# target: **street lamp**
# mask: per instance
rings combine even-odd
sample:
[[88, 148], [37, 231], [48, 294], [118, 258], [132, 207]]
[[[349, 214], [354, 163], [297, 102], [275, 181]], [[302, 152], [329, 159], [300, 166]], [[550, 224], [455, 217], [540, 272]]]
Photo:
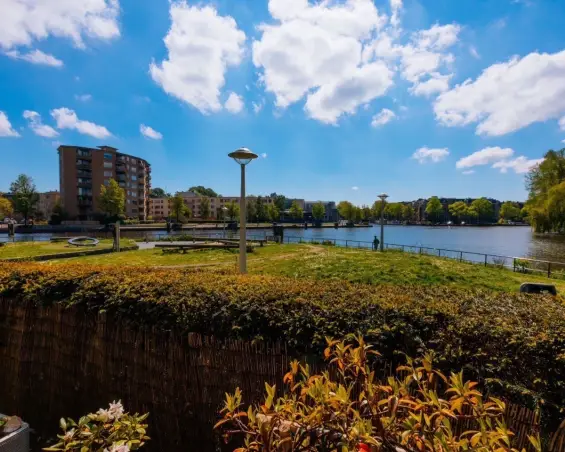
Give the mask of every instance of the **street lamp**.
[[247, 271], [247, 264], [246, 253], [247, 249], [246, 232], [246, 206], [245, 183], [245, 166], [258, 157], [259, 156], [246, 148], [241, 148], [229, 154], [228, 156], [234, 159], [241, 167], [241, 184], [240, 207], [240, 221], [239, 270], [240, 274], [245, 274]]
[[225, 216], [228, 209], [225, 206], [221, 208], [222, 212], [223, 222], [223, 237], [225, 240], [226, 235], [225, 228], [226, 230]]
[[382, 200], [381, 205], [381, 232], [380, 249], [381, 253], [384, 249], [384, 204], [389, 196], [385, 193], [383, 193], [377, 196]]

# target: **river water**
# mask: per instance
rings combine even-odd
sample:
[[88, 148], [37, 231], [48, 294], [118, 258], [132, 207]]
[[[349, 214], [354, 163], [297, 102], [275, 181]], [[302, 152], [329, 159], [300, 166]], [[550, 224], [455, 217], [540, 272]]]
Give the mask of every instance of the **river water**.
[[[387, 225], [385, 229], [385, 243], [417, 247], [426, 247], [512, 257], [526, 257], [565, 263], [565, 237], [534, 234], [529, 227], [514, 226], [476, 227], [438, 227]], [[347, 240], [350, 247], [360, 246], [369, 247], [375, 236], [380, 237], [380, 226], [376, 225], [368, 228], [334, 228], [285, 229], [285, 240], [296, 241], [300, 239], [321, 241], [325, 240], [338, 240], [337, 244], [344, 246]], [[16, 234], [16, 240], [48, 240], [52, 234]], [[250, 236], [272, 235], [272, 229], [264, 230], [248, 230]], [[135, 233], [136, 237], [166, 235], [164, 230], [157, 233]], [[0, 241], [8, 240], [7, 234], [0, 234]], [[458, 257], [453, 253], [444, 253], [450, 257]], [[124, 232], [123, 236], [130, 236], [129, 232]], [[473, 260], [481, 260], [477, 258], [469, 258]]]

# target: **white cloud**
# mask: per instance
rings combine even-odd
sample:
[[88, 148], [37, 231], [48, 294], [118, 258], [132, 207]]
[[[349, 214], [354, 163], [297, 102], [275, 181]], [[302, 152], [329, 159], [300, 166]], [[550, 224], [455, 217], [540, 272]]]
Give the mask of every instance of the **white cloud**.
[[267, 153], [262, 153], [261, 156], [263, 158], [267, 158], [268, 157]]
[[508, 169], [512, 169], [515, 173], [520, 174], [527, 173], [532, 168], [537, 165], [541, 163], [544, 159], [528, 159], [524, 156], [520, 156], [512, 160], [505, 160], [497, 162], [493, 164], [492, 168], [500, 169], [500, 173], [507, 173]]
[[225, 83], [225, 74], [228, 67], [238, 65], [241, 61], [243, 54], [243, 46], [246, 38], [244, 32], [238, 29], [236, 22], [231, 16], [219, 16], [216, 9], [210, 6], [190, 6], [184, 1], [173, 1], [170, 8], [171, 26], [164, 40], [168, 53], [167, 59], [157, 64], [153, 62], [150, 66], [150, 73], [154, 81], [169, 94], [193, 106], [205, 114], [221, 110], [220, 92]]
[[326, 123], [335, 123], [343, 114], [355, 112], [358, 107], [385, 93], [393, 83], [393, 73], [382, 61], [363, 61], [362, 56], [363, 45], [385, 24], [385, 17], [380, 15], [372, 0], [346, 0], [342, 2], [323, 2], [312, 4], [305, 0], [270, 0], [268, 6], [275, 23], [271, 25], [261, 24], [258, 29], [262, 32], [261, 38], [253, 42], [253, 63], [262, 71], [261, 78], [267, 91], [275, 94], [276, 106], [284, 108], [306, 97], [305, 110], [310, 117]]
[[426, 147], [422, 147], [415, 152], [412, 156], [412, 158], [418, 160], [420, 164], [424, 164], [430, 162], [437, 163], [444, 160], [450, 153], [447, 148], [439, 148], [431, 149]]
[[242, 97], [234, 92], [230, 92], [229, 96], [224, 105], [224, 108], [230, 112], [236, 114], [242, 111], [244, 107], [244, 103]]
[[262, 102], [254, 102], [252, 103], [253, 109], [253, 111], [257, 114], [263, 109], [264, 105], [264, 101], [260, 101]]
[[514, 151], [510, 148], [488, 147], [483, 149], [458, 160], [455, 167], [459, 169], [466, 168], [470, 168], [476, 166], [485, 165], [507, 159], [514, 155]]
[[465, 175], [470, 175], [475, 173], [475, 171], [473, 170], [465, 170], [467, 171], [463, 171], [462, 174]]
[[561, 130], [564, 131], [565, 131], [565, 116], [563, 116], [559, 121], [558, 123]]
[[18, 132], [14, 130], [7, 116], [4, 112], [0, 111], [0, 137], [18, 137], [20, 136]]
[[447, 91], [449, 88], [449, 82], [453, 74], [442, 75], [439, 73], [430, 73], [430, 78], [422, 82], [418, 82], [412, 87], [411, 91], [413, 94], [428, 97], [435, 94]]
[[480, 59], [481, 57], [476, 48], [476, 47], [471, 45], [469, 48], [469, 51], [472, 56], [477, 59]]
[[378, 127], [386, 124], [392, 120], [396, 117], [396, 115], [392, 110], [384, 108], [378, 114], [374, 115], [371, 122], [371, 126], [374, 127]]
[[477, 133], [492, 136], [498, 136], [513, 132], [536, 122], [544, 121], [562, 116], [565, 112], [565, 51], [552, 54], [531, 53], [523, 58], [515, 57], [506, 62], [495, 64], [484, 70], [475, 81], [468, 80], [439, 96], [434, 106], [435, 114], [439, 122], [448, 126], [462, 126], [478, 122]]
[[27, 53], [21, 53], [17, 50], [9, 50], [4, 53], [11, 58], [16, 59], [23, 60], [34, 64], [45, 65], [55, 67], [61, 67], [65, 64], [63, 62], [52, 55], [47, 54], [37, 49]]
[[66, 108], [61, 108], [57, 109], [51, 110], [51, 115], [56, 121], [58, 129], [68, 129], [75, 130], [82, 134], [89, 135], [93, 137], [101, 139], [110, 137], [111, 133], [104, 127], [88, 121], [79, 120], [76, 114], [73, 110]]
[[[5, 51], [16, 50], [21, 47], [28, 47], [39, 41], [52, 37], [69, 38], [77, 48], [85, 48], [84, 37], [103, 39], [115, 38], [120, 35], [118, 17], [120, 9], [118, 0], [2, 0], [1, 5], [2, 13], [0, 17], [0, 48]], [[37, 50], [22, 55], [16, 53], [11, 56], [35, 63], [59, 66], [63, 64], [54, 57]]]
[[390, 5], [392, 14], [391, 15], [391, 19], [390, 19], [392, 27], [397, 27], [401, 24], [400, 23], [399, 15], [402, 10], [403, 2], [402, 0], [390, 0]]
[[75, 95], [75, 99], [79, 101], [86, 102], [90, 101], [92, 99], [92, 95], [88, 94], [84, 94], [82, 95]]
[[23, 113], [23, 117], [28, 121], [29, 127], [36, 135], [47, 138], [53, 138], [59, 135], [59, 134], [55, 129], [50, 126], [42, 124], [41, 116], [36, 111], [25, 110]]
[[359, 190], [359, 187], [358, 186], [354, 186], [350, 188], [355, 191]]
[[151, 139], [157, 140], [161, 140], [163, 136], [162, 135], [161, 133], [148, 126], [141, 124], [140, 127], [140, 133], [144, 136]]

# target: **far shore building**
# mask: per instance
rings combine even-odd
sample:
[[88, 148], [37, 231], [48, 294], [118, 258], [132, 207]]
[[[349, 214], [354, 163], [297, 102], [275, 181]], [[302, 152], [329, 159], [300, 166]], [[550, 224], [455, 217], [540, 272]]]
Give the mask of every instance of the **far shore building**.
[[37, 210], [44, 219], [50, 220], [54, 208], [57, 203], [61, 198], [59, 191], [49, 191], [47, 192], [39, 193], [39, 200], [37, 206]]
[[149, 197], [151, 186], [151, 166], [147, 161], [141, 158], [119, 152], [117, 148], [109, 146], [101, 146], [94, 148], [75, 146], [62, 145], [58, 147], [60, 176], [60, 194], [63, 206], [70, 218], [74, 220], [98, 220], [102, 215], [98, 206], [98, 200], [102, 185], [108, 186], [110, 179], [115, 179], [126, 192], [125, 216], [129, 218], [137, 218], [145, 221], [149, 215]]
[[313, 219], [312, 214], [313, 206], [321, 202], [324, 205], [325, 211], [323, 222], [335, 222], [339, 221], [339, 217], [336, 204], [334, 201], [304, 201], [304, 212], [305, 220], [310, 221]]

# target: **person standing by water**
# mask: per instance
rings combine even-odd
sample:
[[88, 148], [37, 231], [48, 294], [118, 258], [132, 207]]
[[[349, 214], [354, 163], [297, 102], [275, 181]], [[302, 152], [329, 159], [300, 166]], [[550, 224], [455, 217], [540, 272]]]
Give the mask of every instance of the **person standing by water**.
[[374, 236], [373, 245], [373, 250], [375, 251], [379, 249], [379, 246], [380, 242], [376, 235]]

